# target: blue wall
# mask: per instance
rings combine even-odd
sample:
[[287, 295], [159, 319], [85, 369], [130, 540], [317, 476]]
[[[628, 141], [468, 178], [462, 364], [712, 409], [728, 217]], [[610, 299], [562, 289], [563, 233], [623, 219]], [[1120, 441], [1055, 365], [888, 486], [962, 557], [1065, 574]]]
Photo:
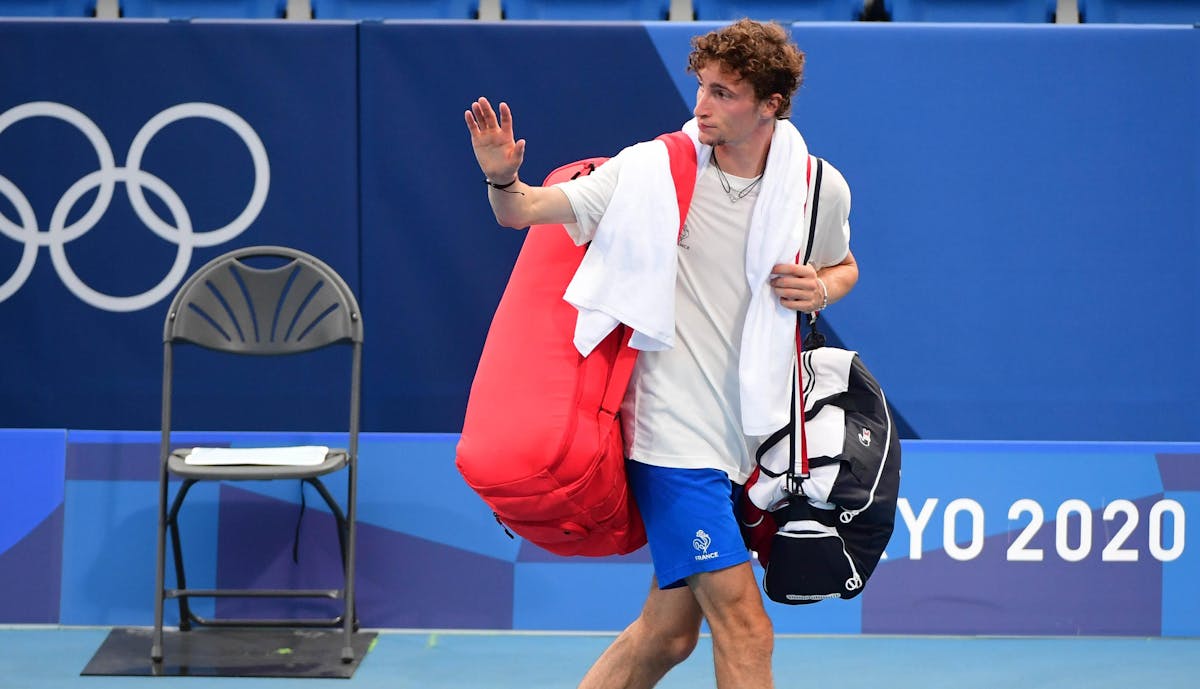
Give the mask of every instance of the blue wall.
[[[907, 441], [897, 526], [887, 553], [860, 598], [796, 607], [767, 603], [780, 633], [837, 633], [1200, 636], [1200, 599], [1194, 594], [1200, 556], [1187, 537], [1200, 526], [1200, 443], [1038, 443]], [[562, 558], [508, 537], [454, 471], [454, 434], [366, 434], [361, 445], [358, 593], [362, 624], [375, 627], [614, 631], [637, 615], [652, 573], [645, 548], [623, 558]], [[0, 623], [57, 623], [79, 625], [148, 625], [152, 620], [156, 490], [157, 434], [150, 432], [45, 431], [0, 431], [0, 465], [18, 488], [0, 489], [6, 512], [0, 527]], [[337, 585], [339, 560], [331, 516], [311, 491], [300, 528], [298, 564], [291, 559], [300, 507], [296, 485], [204, 485], [193, 491], [181, 516], [190, 585], [327, 587]], [[344, 440], [328, 434], [239, 434], [223, 439], [238, 447], [267, 443], [340, 444]], [[257, 614], [325, 614], [299, 604], [257, 601]], [[228, 600], [216, 605], [219, 615], [241, 615], [250, 602]], [[194, 432], [178, 437], [181, 444], [212, 442], [217, 436]], [[343, 494], [345, 481], [331, 481], [333, 494]], [[167, 605], [168, 624], [177, 618], [174, 606]], [[199, 611], [212, 614], [211, 601]]]
[[[283, 243], [314, 252], [345, 274], [361, 296], [367, 328], [364, 418], [369, 431], [458, 432], [475, 361], [522, 235], [495, 227], [462, 122], [462, 111], [478, 94], [512, 103], [519, 135], [530, 140], [524, 176], [535, 180], [564, 161], [605, 154], [677, 126], [688, 117], [693, 85], [681, 66], [697, 24], [564, 25], [384, 23], [0, 22], [0, 320], [0, 425], [17, 428], [151, 429], [158, 425], [159, 337], [166, 299], [131, 311], [105, 311], [79, 297], [87, 291], [134, 297], [239, 244]], [[836, 163], [854, 189], [853, 247], [863, 269], [855, 294], [829, 311], [828, 320], [845, 344], [861, 351], [916, 437], [941, 439], [1195, 441], [1200, 360], [1188, 354], [1198, 335], [1200, 195], [1200, 34], [1188, 27], [863, 25], [796, 24], [792, 31], [810, 58], [794, 116], [814, 152]], [[281, 379], [232, 405], [213, 406], [221, 387], [200, 367], [185, 370], [178, 419], [186, 428], [334, 428], [316, 413], [275, 414], [251, 426], [247, 412], [323, 388], [328, 379]], [[227, 124], [195, 116], [167, 124], [147, 140], [140, 167], [127, 160], [138, 131], [172, 107], [199, 101], [234, 112], [260, 138], [269, 162], [269, 192], [245, 230], [229, 238], [209, 234], [244, 212], [257, 179], [250, 149]], [[66, 108], [91, 122], [111, 154], [112, 201], [90, 213], [104, 174], [87, 178], [72, 204], [63, 195], [85, 175], [103, 168], [86, 134], [63, 119]], [[127, 179], [143, 186], [158, 223], [130, 205]], [[181, 240], [178, 215], [185, 215], [195, 234]]]
[[[0, 426], [153, 429], [159, 424], [162, 326], [170, 296], [137, 310], [113, 312], [81, 300], [88, 290], [119, 297], [133, 297], [157, 288], [179, 286], [179, 278], [228, 249], [250, 244], [283, 244], [314, 251], [361, 291], [358, 213], [357, 32], [353, 24], [274, 28], [232, 23], [136, 22], [0, 22], [0, 119], [0, 175], [13, 187], [0, 193], [0, 230], [0, 268], [0, 388]], [[220, 389], [204, 371], [185, 368], [183, 384], [195, 392], [179, 397], [181, 422], [193, 418], [200, 428], [223, 422], [239, 423], [248, 409], [266, 407], [331, 382], [318, 366], [309, 381], [280, 380], [238, 406], [212, 409], [208, 402]], [[149, 173], [178, 197], [183, 213], [177, 218], [152, 186], [144, 193], [150, 210], [137, 215], [121, 177], [134, 172], [112, 172], [111, 201], [103, 203], [90, 188], [72, 205], [65, 192], [91, 172], [112, 168]], [[256, 173], [249, 144], [225, 122], [193, 115], [155, 127], [156, 118], [185, 103], [214, 103], [242, 120], [260, 141], [269, 163], [265, 174]], [[302, 411], [285, 419], [288, 428], [327, 428], [327, 423]], [[139, 166], [130, 154], [141, 130], [149, 134]], [[256, 183], [266, 183], [268, 195], [256, 214], [252, 195]], [[23, 284], [16, 280], [31, 246], [31, 271]], [[44, 114], [17, 118], [10, 113], [21, 106]], [[14, 204], [25, 198], [31, 218], [23, 219]], [[76, 275], [83, 288], [68, 289], [64, 275]], [[97, 151], [109, 151], [110, 166], [101, 165]], [[67, 213], [53, 232], [56, 211]], [[165, 228], [151, 232], [156, 216]]]

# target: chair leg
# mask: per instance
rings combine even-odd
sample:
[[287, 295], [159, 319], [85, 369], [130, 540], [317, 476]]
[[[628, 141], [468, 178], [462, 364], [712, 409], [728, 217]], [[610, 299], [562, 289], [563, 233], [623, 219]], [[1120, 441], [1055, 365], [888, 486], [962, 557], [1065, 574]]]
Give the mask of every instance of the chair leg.
[[[352, 645], [353, 633], [359, 629], [354, 594], [354, 565], [355, 533], [353, 522], [356, 511], [354, 502], [356, 498], [352, 476], [349, 501], [348, 514], [344, 513], [322, 482], [318, 478], [303, 479], [314, 486], [329, 507], [335, 519], [345, 582], [343, 593], [344, 610], [341, 622], [344, 635], [342, 661], [348, 663], [353, 661], [355, 655]], [[156, 596], [156, 628], [151, 658], [158, 662], [162, 660], [162, 611], [165, 595], [165, 561], [166, 533], [170, 534], [178, 591], [186, 591], [187, 587], [179, 520], [182, 505], [190, 489], [198, 482], [194, 479], [184, 479], [171, 505], [166, 511], [167, 492], [165, 486], [160, 494], [160, 521], [158, 533], [158, 590]], [[193, 623], [208, 624], [191, 613], [189, 595], [177, 593], [181, 632], [190, 630]]]
[[302, 480], [315, 488], [330, 509], [335, 521], [336, 529], [339, 542], [340, 553], [344, 572], [348, 561], [347, 544], [347, 521], [345, 515], [324, 484], [319, 478], [308, 478]]
[[151, 657], [152, 663], [157, 664], [161, 663], [163, 659], [163, 622], [165, 571], [165, 538], [167, 515], [167, 501], [168, 483], [164, 468], [160, 473], [160, 484], [157, 521], [155, 587], [154, 618], [154, 626], [152, 638]]
[[353, 632], [357, 627], [356, 600], [355, 596], [356, 556], [357, 473], [356, 468], [356, 457], [352, 457], [348, 469], [348, 490], [346, 527], [347, 537], [347, 550], [346, 555], [344, 600], [345, 606], [344, 621], [344, 645], [342, 653], [342, 663], [351, 663], [354, 659], [354, 651], [352, 645]]
[[[178, 519], [178, 515], [185, 497], [195, 483], [195, 479], [186, 479], [182, 484], [173, 502], [167, 518], [167, 525], [170, 531], [176, 576], [177, 588], [183, 590], [187, 589]], [[178, 595], [177, 599], [179, 610], [179, 627], [181, 631], [190, 631], [193, 617], [190, 607], [190, 603], [186, 595]]]
[[[344, 606], [343, 619], [344, 645], [342, 653], [342, 662], [347, 663], [352, 662], [354, 658], [352, 643], [353, 634], [358, 628], [357, 614], [353, 591], [354, 565], [353, 549], [354, 537], [350, 519], [345, 515], [324, 484], [319, 478], [304, 479], [315, 488], [324, 500], [334, 516], [342, 559], [345, 582], [343, 592]], [[353, 498], [349, 498], [348, 509], [351, 515], [355, 513]], [[353, 477], [349, 480], [353, 483]]]

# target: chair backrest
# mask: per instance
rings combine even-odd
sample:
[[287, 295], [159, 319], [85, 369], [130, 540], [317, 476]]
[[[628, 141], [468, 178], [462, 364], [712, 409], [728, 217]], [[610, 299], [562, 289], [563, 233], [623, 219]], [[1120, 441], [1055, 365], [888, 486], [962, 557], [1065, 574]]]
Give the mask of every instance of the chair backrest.
[[480, 0], [310, 0], [314, 19], [473, 19], [478, 17]]
[[1200, 0], [1077, 0], [1082, 20], [1088, 23], [1170, 24], [1200, 24]]
[[286, 0], [119, 0], [122, 16], [132, 18], [204, 18], [227, 19], [271, 19], [284, 17], [286, 6]]
[[[215, 350], [237, 354], [276, 355], [305, 352], [336, 343], [362, 344], [363, 328], [358, 303], [345, 281], [330, 266], [303, 252], [285, 247], [259, 246], [234, 250], [214, 259], [195, 272], [178, 291], [168, 311], [163, 336], [165, 343], [187, 342]], [[247, 260], [283, 259], [285, 263], [271, 267], [259, 267], [247, 264]]]
[[697, 20], [708, 21], [725, 21], [747, 17], [757, 20], [774, 20], [782, 22], [801, 21], [855, 21], [864, 10], [865, 0], [693, 0], [692, 5]]
[[0, 16], [9, 17], [91, 17], [95, 15], [96, 5], [96, 0], [0, 0]]
[[505, 18], [511, 20], [619, 21], [646, 21], [665, 20], [669, 17], [670, 4], [669, 0], [502, 0], [502, 8]]
[[894, 22], [953, 22], [974, 23], [997, 22], [1026, 23], [1046, 23], [1051, 21], [1056, 10], [1057, 0], [885, 0], [885, 6]]

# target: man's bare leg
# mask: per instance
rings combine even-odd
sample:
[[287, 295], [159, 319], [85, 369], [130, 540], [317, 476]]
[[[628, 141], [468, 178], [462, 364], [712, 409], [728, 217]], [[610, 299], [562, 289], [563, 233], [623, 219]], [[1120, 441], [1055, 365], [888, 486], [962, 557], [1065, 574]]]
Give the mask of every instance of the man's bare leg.
[[690, 588], [686, 586], [661, 591], [652, 580], [651, 589], [639, 617], [620, 634], [595, 663], [579, 685], [579, 689], [651, 689], [673, 667], [687, 658], [697, 644], [701, 619], [701, 610]]
[[714, 662], [718, 689], [771, 689], [773, 685], [771, 658], [773, 650], [773, 627], [765, 610], [750, 563], [742, 564], [716, 571], [697, 574], [688, 578], [689, 588], [694, 594], [712, 633], [714, 652]]

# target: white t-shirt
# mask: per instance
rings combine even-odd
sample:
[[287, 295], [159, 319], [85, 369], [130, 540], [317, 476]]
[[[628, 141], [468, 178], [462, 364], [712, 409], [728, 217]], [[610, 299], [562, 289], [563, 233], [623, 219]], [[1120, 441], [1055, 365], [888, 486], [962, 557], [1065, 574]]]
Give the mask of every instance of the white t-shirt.
[[[736, 483], [745, 483], [755, 467], [754, 453], [761, 438], [744, 436], [741, 425], [738, 365], [742, 330], [752, 293], [746, 280], [745, 261], [751, 214], [758, 195], [758, 185], [734, 203], [723, 189], [714, 165], [709, 164], [700, 175], [678, 249], [678, 268], [676, 284], [676, 345], [670, 350], [640, 352], [620, 411], [626, 456], [647, 464], [679, 468], [713, 468], [722, 470]], [[842, 174], [825, 163], [820, 195], [818, 226], [810, 262], [820, 268], [841, 262], [848, 253], [850, 193]], [[567, 196], [578, 222], [565, 226], [577, 245], [590, 241], [615, 188], [623, 157], [618, 154], [587, 176], [557, 185]], [[736, 193], [754, 181], [725, 174]]]

